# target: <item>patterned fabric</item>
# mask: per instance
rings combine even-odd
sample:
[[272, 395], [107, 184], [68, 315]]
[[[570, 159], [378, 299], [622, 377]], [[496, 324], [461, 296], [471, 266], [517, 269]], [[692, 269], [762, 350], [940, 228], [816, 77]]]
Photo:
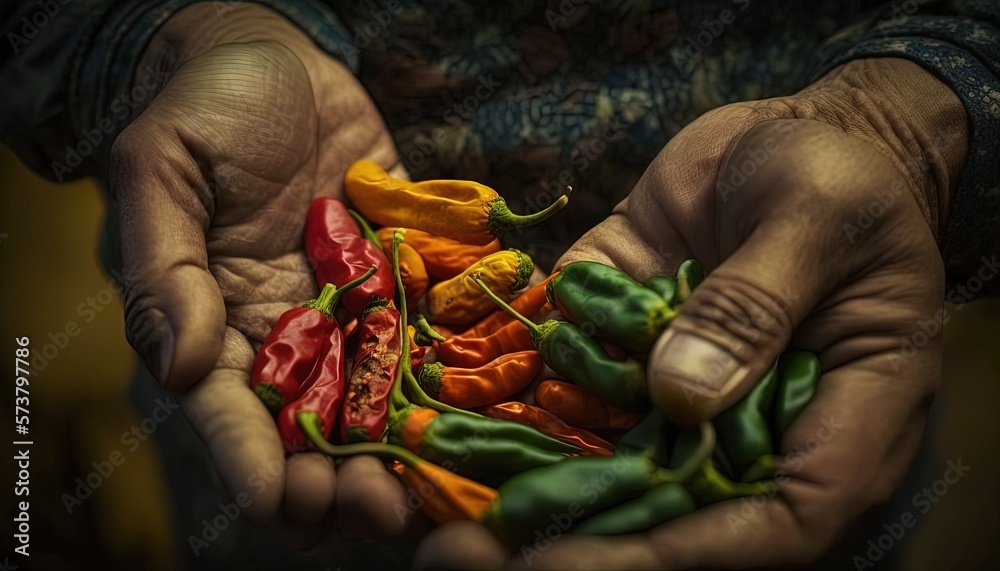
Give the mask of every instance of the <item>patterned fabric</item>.
[[[970, 116], [970, 153], [942, 249], [952, 280], [963, 280], [981, 267], [980, 257], [997, 253], [1000, 240], [1000, 135], [1000, 2], [983, 0], [899, 0], [894, 4], [822, 1], [808, 3], [742, 0], [687, 2], [660, 0], [572, 0], [481, 2], [462, 0], [308, 1], [273, 0], [265, 2], [307, 31], [323, 49], [343, 59], [359, 76], [382, 112], [413, 178], [467, 178], [487, 183], [500, 191], [517, 211], [538, 211], [571, 184], [575, 198], [551, 223], [507, 235], [510, 245], [527, 250], [545, 267], [585, 231], [603, 219], [627, 193], [667, 140], [701, 113], [724, 104], [793, 93], [833, 67], [851, 59], [888, 56], [909, 58], [941, 77], [961, 98]], [[158, 24], [192, 0], [98, 2], [79, 0], [62, 5], [36, 38], [3, 55], [3, 84], [13, 86], [2, 121], [4, 139], [32, 166], [47, 176], [58, 174], [49, 163], [67, 155], [66, 144], [76, 144], [99, 117], [106, 117], [116, 94], [125, 94], [136, 59]], [[39, 3], [24, 1], [1, 8], [6, 36], [19, 30], [19, 18], [37, 13]], [[99, 174], [102, 166], [84, 156], [84, 165], [70, 175]]]

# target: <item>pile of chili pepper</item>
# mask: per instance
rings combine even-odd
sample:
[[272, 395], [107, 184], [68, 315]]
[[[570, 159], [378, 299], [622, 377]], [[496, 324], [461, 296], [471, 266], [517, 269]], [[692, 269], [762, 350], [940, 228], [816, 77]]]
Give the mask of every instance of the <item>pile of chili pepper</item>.
[[[781, 440], [819, 389], [820, 365], [816, 355], [802, 351], [786, 351], [744, 399], [712, 420], [693, 427], [674, 426], [653, 408], [646, 384], [646, 355], [706, 276], [696, 261], [684, 261], [673, 276], [657, 275], [639, 282], [618, 269], [594, 262], [570, 263], [538, 284], [529, 284], [535, 268], [529, 253], [502, 247], [503, 231], [543, 221], [565, 205], [565, 195], [543, 212], [515, 216], [495, 190], [475, 182], [446, 180], [411, 182], [390, 177], [378, 164], [363, 161], [348, 168], [344, 192], [357, 211], [335, 198], [316, 198], [307, 216], [304, 248], [321, 290], [316, 299], [282, 314], [262, 344], [252, 367], [250, 385], [276, 419], [279, 433], [289, 455], [311, 448], [339, 459], [361, 453], [379, 456], [399, 479], [426, 499], [421, 509], [437, 523], [469, 519], [483, 524], [513, 549], [532, 540], [572, 505], [565, 531], [575, 534], [610, 535], [642, 532], [716, 502], [775, 491]], [[616, 477], [598, 493], [591, 483], [611, 473]]]

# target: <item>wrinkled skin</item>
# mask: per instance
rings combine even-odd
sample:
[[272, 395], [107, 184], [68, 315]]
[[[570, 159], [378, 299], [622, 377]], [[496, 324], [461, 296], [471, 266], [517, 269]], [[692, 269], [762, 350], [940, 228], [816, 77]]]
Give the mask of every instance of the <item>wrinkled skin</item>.
[[[897, 59], [854, 62], [840, 78], [827, 78], [806, 91], [787, 98], [729, 105], [705, 114], [678, 134], [652, 163], [631, 194], [608, 219], [585, 235], [560, 261], [593, 260], [616, 266], [641, 280], [655, 273], [673, 273], [684, 258], [698, 258], [711, 272], [649, 355], [649, 385], [655, 404], [674, 420], [690, 422], [712, 417], [746, 393], [786, 345], [814, 351], [821, 357], [823, 373], [818, 394], [784, 437], [779, 467], [787, 472], [774, 497], [747, 519], [738, 501], [717, 504], [643, 534], [614, 538], [565, 538], [509, 556], [481, 526], [467, 523], [441, 527], [427, 536], [417, 555], [417, 567], [569, 569], [740, 568], [811, 562], [828, 550], [866, 510], [887, 502], [905, 474], [922, 439], [927, 410], [941, 379], [941, 336], [924, 336], [917, 322], [932, 320], [943, 305], [944, 273], [935, 235], [964, 160], [966, 139], [964, 112], [951, 91], [914, 65]], [[849, 237], [844, 224], [858, 225], [858, 207], [868, 207], [897, 180], [903, 184], [891, 205], [862, 233]], [[760, 148], [773, 150], [738, 188], [720, 187], [732, 165], [739, 165]], [[889, 119], [867, 97], [880, 91], [900, 115]], [[685, 375], [696, 353], [717, 366]]]
[[[270, 522], [282, 509], [296, 545], [303, 547], [322, 538], [332, 519], [353, 533], [375, 536], [398, 536], [407, 525], [393, 509], [405, 499], [403, 488], [378, 459], [361, 457], [346, 461], [335, 471], [329, 458], [310, 452], [285, 459], [274, 421], [247, 385], [254, 352], [282, 312], [316, 296], [318, 291], [303, 251], [303, 229], [311, 199], [325, 195], [342, 196], [343, 173], [354, 160], [371, 159], [390, 169], [398, 164], [395, 148], [370, 98], [345, 67], [322, 54], [297, 30], [266, 9], [248, 6], [219, 19], [207, 3], [183, 10], [161, 30], [145, 56], [147, 62], [178, 60], [179, 68], [145, 111], [118, 137], [111, 153], [111, 185], [121, 209], [127, 336], [155, 376], [170, 389], [179, 390], [183, 410], [208, 447], [223, 483], [234, 497], [244, 491], [252, 502], [245, 511], [256, 523]], [[209, 30], [218, 35], [193, 48], [177, 39], [205, 38], [207, 26], [221, 22], [228, 28]], [[407, 176], [397, 166], [393, 176]]]

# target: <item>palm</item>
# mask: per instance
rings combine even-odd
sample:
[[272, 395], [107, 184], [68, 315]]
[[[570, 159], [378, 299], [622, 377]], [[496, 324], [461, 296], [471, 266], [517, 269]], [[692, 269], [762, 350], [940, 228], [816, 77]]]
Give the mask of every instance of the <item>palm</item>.
[[[282, 502], [293, 519], [316, 522], [326, 513], [338, 493], [331, 463], [313, 454], [300, 455], [286, 469], [274, 422], [247, 387], [254, 351], [282, 312], [315, 296], [318, 291], [303, 250], [303, 228], [310, 203], [316, 196], [342, 196], [343, 173], [353, 161], [369, 158], [390, 167], [396, 163], [395, 148], [367, 95], [342, 66], [318, 54], [306, 63], [277, 43], [222, 45], [184, 64], [149, 108], [116, 143], [115, 162], [121, 176], [140, 178], [132, 161], [147, 160], [154, 144], [159, 181], [166, 180], [171, 207], [202, 227], [204, 241], [197, 252], [198, 239], [169, 219], [156, 221], [155, 196], [140, 197], [143, 181], [123, 180], [118, 193], [126, 212], [137, 211], [123, 221], [127, 271], [146, 274], [151, 265], [177, 269], [176, 295], [202, 302], [178, 328], [173, 356], [169, 377], [182, 385], [205, 377], [181, 397], [186, 413], [206, 443], [231, 494], [248, 493], [253, 501], [250, 513], [266, 521]], [[157, 325], [147, 314], [145, 300], [126, 296], [130, 337], [137, 348]], [[357, 487], [374, 486], [390, 502], [399, 487], [379, 465], [384, 477], [355, 482], [354, 493], [367, 493]], [[137, 259], [150, 256], [149, 248], [171, 233], [181, 233], [186, 240], [159, 260]], [[192, 268], [184, 275], [186, 265], [203, 266], [207, 273]], [[375, 468], [361, 461], [354, 466]]]

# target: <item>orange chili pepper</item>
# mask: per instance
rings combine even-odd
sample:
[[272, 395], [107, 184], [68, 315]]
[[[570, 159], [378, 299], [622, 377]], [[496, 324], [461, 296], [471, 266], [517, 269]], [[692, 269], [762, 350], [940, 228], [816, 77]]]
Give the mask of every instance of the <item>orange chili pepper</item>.
[[649, 413], [631, 413], [622, 411], [598, 396], [594, 395], [571, 383], [555, 380], [545, 380], [536, 387], [535, 400], [538, 405], [554, 414], [571, 426], [590, 429], [617, 429], [626, 430], [631, 428]]
[[488, 417], [517, 422], [530, 426], [542, 433], [559, 440], [576, 446], [586, 453], [583, 455], [608, 456], [613, 454], [614, 446], [601, 438], [585, 430], [571, 427], [554, 414], [541, 408], [520, 402], [513, 401], [494, 405], [482, 410], [481, 414]]
[[345, 175], [345, 193], [353, 205], [369, 220], [383, 226], [409, 227], [449, 238], [465, 244], [487, 245], [510, 229], [537, 224], [559, 211], [569, 200], [564, 194], [547, 208], [530, 215], [514, 215], [495, 190], [476, 182], [455, 180], [431, 180], [414, 183], [392, 177], [373, 161], [357, 161], [350, 166]]
[[427, 461], [420, 461], [411, 468], [397, 461], [391, 468], [410, 493], [423, 500], [421, 510], [439, 525], [454, 521], [470, 520], [479, 521], [500, 494], [494, 489], [483, 485]]
[[434, 342], [433, 346], [436, 352], [438, 361], [450, 367], [474, 368], [483, 366], [497, 358], [505, 354], [529, 350], [533, 350], [535, 347], [528, 328], [518, 321], [513, 321], [484, 337], [454, 336], [443, 342]]
[[[428, 275], [439, 280], [445, 280], [455, 277], [479, 260], [502, 249], [500, 241], [496, 239], [484, 246], [468, 245], [442, 236], [407, 228], [406, 243], [419, 253], [424, 263]], [[394, 227], [384, 227], [374, 232], [385, 250], [391, 250]]]
[[477, 275], [505, 302], [517, 296], [516, 292], [526, 286], [534, 268], [532, 261], [526, 254], [515, 249], [510, 249], [492, 254], [480, 260], [452, 279], [435, 284], [427, 293], [427, 316], [430, 321], [448, 324], [469, 324], [494, 310], [495, 304], [475, 282], [472, 278]]
[[541, 359], [537, 351], [530, 350], [503, 355], [481, 367], [473, 369], [447, 367], [440, 363], [426, 363], [422, 366], [419, 379], [421, 387], [434, 398], [446, 404], [461, 408], [471, 408], [492, 404], [519, 391], [529, 384], [541, 366]]
[[[528, 317], [534, 317], [547, 304], [546, 291], [546, 285], [556, 274], [554, 273], [537, 285], [530, 288], [508, 303], [514, 310]], [[484, 337], [512, 322], [518, 322], [515, 318], [502, 309], [498, 309], [459, 335], [464, 338], [479, 338]]]

